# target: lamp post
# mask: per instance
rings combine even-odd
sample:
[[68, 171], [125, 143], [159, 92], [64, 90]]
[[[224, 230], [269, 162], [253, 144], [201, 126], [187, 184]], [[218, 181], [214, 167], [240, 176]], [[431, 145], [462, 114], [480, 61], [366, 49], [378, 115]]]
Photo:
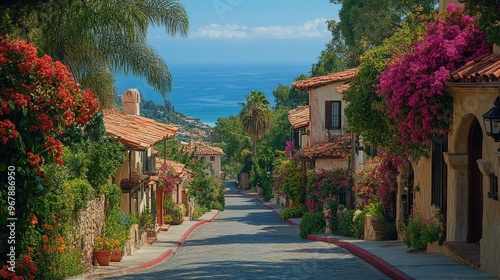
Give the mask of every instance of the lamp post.
[[500, 142], [500, 98], [498, 97], [497, 97], [492, 108], [482, 116], [483, 118], [487, 136], [489, 136], [493, 138], [495, 142]]

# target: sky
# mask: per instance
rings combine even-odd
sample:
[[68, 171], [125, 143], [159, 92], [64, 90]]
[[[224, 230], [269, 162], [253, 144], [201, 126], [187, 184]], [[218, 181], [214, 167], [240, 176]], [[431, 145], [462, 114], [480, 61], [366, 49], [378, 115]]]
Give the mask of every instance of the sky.
[[188, 38], [174, 37], [166, 35], [162, 27], [150, 28], [148, 35], [148, 41], [165, 60], [167, 64], [192, 63], [201, 64], [218, 63], [314, 63], [327, 42], [331, 39], [331, 35], [326, 26], [326, 20], [338, 20], [338, 12], [341, 6], [336, 4], [332, 4], [327, 0], [183, 0], [179, 0], [185, 7], [189, 16], [190, 26]]

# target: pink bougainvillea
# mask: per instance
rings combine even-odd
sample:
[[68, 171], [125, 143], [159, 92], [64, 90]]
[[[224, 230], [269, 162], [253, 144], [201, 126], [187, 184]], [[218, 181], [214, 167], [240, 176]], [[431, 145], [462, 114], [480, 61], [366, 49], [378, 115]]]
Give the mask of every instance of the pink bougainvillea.
[[484, 33], [475, 26], [473, 18], [464, 14], [464, 8], [449, 4], [447, 11], [437, 16], [434, 22], [428, 23], [423, 39], [409, 46], [409, 50], [404, 54], [396, 54], [388, 65], [388, 69], [379, 74], [380, 82], [376, 91], [378, 95], [386, 100], [386, 105], [382, 110], [386, 111], [389, 117], [396, 121], [400, 135], [396, 135], [398, 142], [403, 147], [423, 145], [427, 147], [433, 137], [448, 134], [452, 109], [451, 98], [444, 92], [445, 84], [451, 72], [474, 58], [491, 51], [491, 47], [486, 41]]
[[167, 193], [172, 193], [173, 190], [179, 181], [179, 177], [175, 175], [175, 171], [174, 171], [173, 167], [170, 166], [166, 164], [163, 164], [160, 169], [159, 174], [158, 186], [163, 188], [163, 191]]

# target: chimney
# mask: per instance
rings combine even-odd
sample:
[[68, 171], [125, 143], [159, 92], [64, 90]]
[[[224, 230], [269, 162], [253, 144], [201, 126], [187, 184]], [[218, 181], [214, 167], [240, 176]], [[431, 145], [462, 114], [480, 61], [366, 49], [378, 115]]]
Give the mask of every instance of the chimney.
[[125, 113], [128, 114], [140, 116], [140, 94], [138, 90], [136, 89], [129, 89], [125, 91], [124, 92], [122, 96], [122, 102], [124, 110]]

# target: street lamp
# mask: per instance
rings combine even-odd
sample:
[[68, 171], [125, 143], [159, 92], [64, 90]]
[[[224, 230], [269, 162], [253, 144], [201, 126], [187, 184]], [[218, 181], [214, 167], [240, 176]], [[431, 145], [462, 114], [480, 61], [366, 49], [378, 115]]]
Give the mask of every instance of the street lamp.
[[489, 136], [493, 138], [495, 142], [499, 142], [500, 140], [500, 98], [498, 97], [497, 97], [492, 108], [482, 116], [483, 118], [487, 136]]

